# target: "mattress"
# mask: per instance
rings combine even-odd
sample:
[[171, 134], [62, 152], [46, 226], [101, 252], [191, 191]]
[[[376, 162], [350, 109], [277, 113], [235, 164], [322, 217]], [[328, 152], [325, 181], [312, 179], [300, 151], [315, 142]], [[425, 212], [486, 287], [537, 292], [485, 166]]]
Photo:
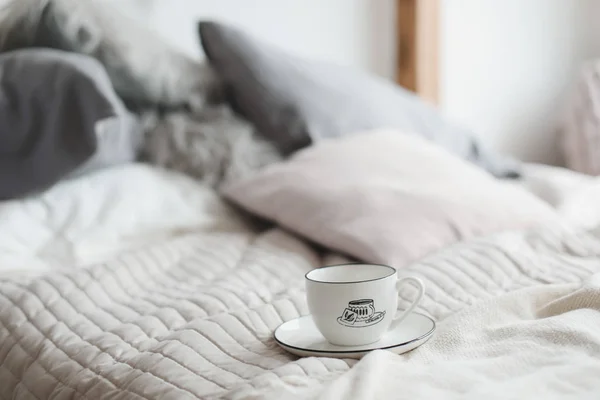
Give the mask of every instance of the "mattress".
[[[475, 327], [483, 316], [497, 315], [503, 326], [486, 325], [482, 332], [528, 323], [524, 336], [544, 333], [535, 327], [549, 319], [518, 311], [537, 310], [583, 288], [588, 291], [550, 319], [560, 326], [567, 317], [574, 331], [563, 333], [573, 339], [571, 348], [587, 352], [586, 362], [600, 363], [597, 330], [585, 330], [600, 308], [594, 277], [600, 270], [600, 239], [593, 214], [579, 215], [575, 210], [593, 210], [595, 181], [567, 171], [530, 165], [521, 184], [541, 196], [567, 216], [567, 223], [482, 237], [446, 247], [409, 267], [405, 272], [423, 279], [428, 293], [417, 310], [438, 320], [439, 330], [429, 343], [404, 356], [375, 353], [360, 360], [294, 356], [277, 347], [272, 333], [281, 323], [307, 314], [303, 275], [314, 267], [345, 261], [346, 257], [316, 246], [291, 233], [238, 212], [209, 189], [184, 176], [137, 163], [64, 182], [34, 197], [0, 204], [0, 398], [179, 399], [333, 398], [332, 393], [353, 393], [354, 398], [377, 398], [400, 394], [398, 387], [389, 387], [375, 381], [354, 380], [366, 371], [400, 371], [407, 362], [413, 371], [425, 371], [405, 383], [406, 394], [430, 393], [432, 398], [484, 393], [487, 382], [466, 379], [473, 372], [459, 362], [477, 358], [479, 371], [493, 377], [512, 375], [496, 359], [512, 353], [504, 348], [499, 354], [489, 334], [476, 350], [469, 347], [471, 330], [457, 329], [466, 320]], [[550, 374], [531, 373], [508, 381], [517, 394], [551, 381], [561, 371], [551, 358], [524, 362], [538, 372], [543, 365]], [[591, 373], [571, 385], [557, 388], [552, 394], [588, 395], [599, 389]], [[426, 370], [441, 358], [458, 372], [451, 380], [432, 381]], [[540, 339], [540, 351], [554, 352], [561, 346], [561, 341]], [[400, 308], [408, 305], [412, 296], [411, 286], [400, 292]], [[515, 334], [509, 343], [516, 349], [529, 348]], [[444, 386], [445, 392], [432, 390]]]

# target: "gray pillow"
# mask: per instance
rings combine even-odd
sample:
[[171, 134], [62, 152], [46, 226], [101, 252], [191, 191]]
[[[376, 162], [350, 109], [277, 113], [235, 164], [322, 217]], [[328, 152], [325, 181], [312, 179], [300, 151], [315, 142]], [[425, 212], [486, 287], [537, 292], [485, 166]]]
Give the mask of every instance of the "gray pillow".
[[141, 136], [139, 125], [127, 111], [115, 93], [103, 67], [95, 60], [86, 56], [49, 49], [26, 49], [0, 54], [0, 199], [4, 200], [23, 196], [46, 188], [66, 177], [80, 175], [94, 170], [134, 159]]
[[422, 135], [462, 158], [473, 162], [499, 177], [518, 176], [518, 163], [489, 151], [468, 132], [447, 122], [436, 109], [423, 101], [415, 95], [390, 81], [350, 68], [293, 56], [280, 49], [259, 40], [233, 27], [214, 22], [199, 22], [199, 33], [203, 48], [214, 69], [220, 74], [236, 110], [255, 124], [260, 132], [275, 143], [284, 154], [289, 154], [322, 138], [337, 137], [355, 132], [380, 128], [393, 128]]
[[132, 107], [146, 108], [157, 105], [167, 107], [200, 106], [221, 87], [209, 66], [188, 56], [169, 44], [149, 26], [139, 23], [125, 15], [117, 4], [86, 0], [68, 0], [36, 1], [12, 0], [0, 6], [0, 51], [37, 47], [46, 47], [88, 55], [100, 61], [104, 66], [118, 94]]

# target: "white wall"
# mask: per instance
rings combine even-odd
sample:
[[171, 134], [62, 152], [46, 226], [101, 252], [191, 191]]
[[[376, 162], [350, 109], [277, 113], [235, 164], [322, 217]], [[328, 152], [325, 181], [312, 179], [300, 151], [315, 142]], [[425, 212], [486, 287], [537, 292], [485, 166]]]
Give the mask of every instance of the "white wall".
[[191, 54], [202, 57], [196, 31], [196, 21], [203, 18], [229, 22], [300, 55], [325, 59], [344, 64], [354, 65], [387, 77], [393, 77], [395, 60], [394, 26], [395, 22], [395, 0], [109, 0], [115, 3], [119, 3], [134, 16], [157, 27], [172, 43]]
[[526, 160], [555, 163], [559, 161], [554, 131], [568, 88], [576, 77], [581, 62], [600, 53], [600, 31], [596, 28], [600, 10], [600, 0], [443, 0], [442, 21], [441, 106], [449, 116], [466, 124], [497, 147]]
[[[581, 61], [600, 53], [600, 24], [595, 23], [600, 13], [600, 0], [440, 0], [442, 4], [441, 24], [441, 109], [452, 119], [467, 126], [497, 148], [525, 160], [558, 163], [554, 130], [566, 89], [575, 78]], [[170, 41], [190, 54], [202, 57], [194, 23], [201, 18], [217, 19], [234, 23], [264, 38], [299, 54], [356, 66], [393, 79], [395, 67], [395, 0], [109, 0], [119, 3], [137, 17], [157, 27]]]

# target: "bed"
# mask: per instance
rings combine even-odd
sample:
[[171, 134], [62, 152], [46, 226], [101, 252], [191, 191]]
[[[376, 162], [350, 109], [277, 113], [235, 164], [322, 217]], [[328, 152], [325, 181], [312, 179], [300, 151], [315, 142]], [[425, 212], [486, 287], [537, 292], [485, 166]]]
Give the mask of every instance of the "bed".
[[[194, 151], [167, 155], [149, 152], [144, 159], [94, 157], [80, 169], [61, 164], [62, 177], [46, 187], [0, 201], [0, 397], [24, 399], [66, 398], [113, 399], [210, 399], [529, 398], [594, 398], [600, 389], [600, 311], [600, 180], [564, 168], [524, 163], [514, 172], [512, 161], [480, 151], [474, 155], [465, 151], [478, 144], [457, 131], [448, 144], [442, 136], [399, 133], [399, 128], [371, 129], [363, 126], [359, 135], [319, 137], [319, 132], [346, 129], [346, 125], [316, 125], [312, 144], [299, 149], [302, 137], [271, 147], [278, 140], [267, 123], [259, 124], [265, 140], [253, 141], [244, 124], [225, 111], [196, 114], [193, 126], [180, 111], [152, 125], [151, 135], [185, 139], [183, 147], [214, 146], [209, 134], [235, 131], [209, 155]], [[395, 265], [402, 274], [417, 276], [426, 284], [426, 295], [417, 310], [437, 321], [436, 333], [426, 344], [402, 356], [380, 349], [358, 358], [298, 357], [281, 349], [272, 334], [281, 323], [308, 314], [303, 277], [310, 269], [357, 260]], [[112, 83], [127, 109], [114, 106], [114, 119], [140, 105], [130, 101], [140, 86], [126, 85], [121, 71], [99, 54], [92, 54], [108, 72], [102, 76]], [[172, 106], [188, 96], [186, 81], [167, 86], [141, 84], [145, 101], [160, 99]], [[215, 65], [222, 61], [223, 38], [239, 37], [206, 24], [200, 28], [206, 50]], [[194, 83], [203, 95], [200, 103], [193, 92], [192, 107], [206, 108], [206, 74]], [[401, 289], [399, 309], [408, 306], [414, 294], [413, 286]], [[146, 82], [146, 70], [131, 68], [126, 78]], [[135, 115], [154, 121], [163, 114], [146, 110]], [[196, 132], [194, 142], [181, 132]], [[217, 115], [220, 129], [212, 131]], [[314, 108], [302, 108], [310, 116]]]

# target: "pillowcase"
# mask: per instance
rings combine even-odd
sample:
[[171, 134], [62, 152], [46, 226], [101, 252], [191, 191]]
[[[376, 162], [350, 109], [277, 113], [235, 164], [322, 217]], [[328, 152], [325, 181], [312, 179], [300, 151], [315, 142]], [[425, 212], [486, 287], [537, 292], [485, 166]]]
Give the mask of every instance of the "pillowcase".
[[27, 49], [0, 54], [0, 199], [16, 198], [44, 189], [69, 175], [75, 176], [112, 165], [134, 160], [141, 138], [141, 129], [134, 117], [129, 114], [115, 93], [103, 67], [95, 60], [86, 56], [49, 49]]
[[582, 67], [578, 78], [573, 86], [560, 122], [558, 128], [559, 145], [565, 166], [575, 171], [594, 176], [600, 175], [600, 102], [597, 95], [600, 91], [600, 63], [596, 60], [585, 62]]
[[249, 212], [274, 222], [314, 242], [367, 262], [389, 264], [402, 267], [438, 249], [465, 239], [507, 230], [527, 228], [554, 220], [558, 216], [546, 203], [509, 181], [502, 181], [422, 138], [392, 130], [380, 130], [323, 142], [299, 152], [286, 161], [267, 167], [250, 178], [238, 181], [224, 187], [223, 196]]
[[406, 132], [413, 132], [486, 169], [498, 177], [516, 177], [519, 169], [516, 163], [487, 149], [468, 132], [447, 122], [436, 109], [412, 93], [389, 81], [353, 69], [322, 62], [308, 60], [296, 57], [229, 26], [213, 22], [199, 22], [199, 33], [204, 51], [225, 84], [235, 109], [256, 125], [259, 131], [276, 144], [285, 155], [291, 153], [321, 139], [338, 137], [356, 132], [382, 128], [392, 128]]
[[30, 47], [48, 47], [87, 55], [95, 58], [103, 64], [117, 92], [130, 107], [143, 108], [154, 106], [177, 107], [187, 105], [200, 106], [219, 86], [210, 67], [192, 58], [170, 45], [151, 28], [140, 24], [121, 11], [117, 5], [104, 2], [85, 0], [55, 0], [51, 1], [27, 0], [8, 0], [0, 8], [0, 51]]

